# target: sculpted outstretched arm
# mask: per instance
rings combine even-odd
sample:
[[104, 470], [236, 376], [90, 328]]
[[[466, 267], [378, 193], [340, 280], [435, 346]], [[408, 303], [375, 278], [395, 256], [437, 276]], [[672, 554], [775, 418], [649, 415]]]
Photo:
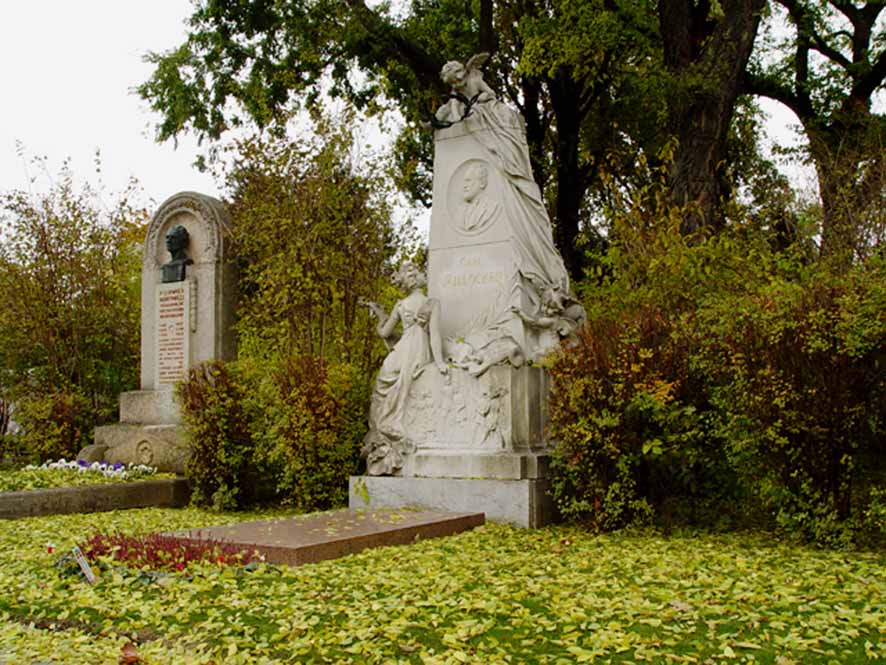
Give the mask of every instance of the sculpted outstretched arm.
[[389, 316], [378, 303], [371, 301], [360, 299], [358, 303], [369, 308], [371, 316], [375, 317], [378, 321], [376, 328], [377, 334], [384, 339], [388, 338], [393, 334], [396, 324], [396, 315], [400, 311], [396, 305]]
[[376, 329], [378, 335], [384, 339], [389, 338], [394, 333], [399, 315], [399, 301], [393, 309], [390, 315], [383, 320], [380, 319]]

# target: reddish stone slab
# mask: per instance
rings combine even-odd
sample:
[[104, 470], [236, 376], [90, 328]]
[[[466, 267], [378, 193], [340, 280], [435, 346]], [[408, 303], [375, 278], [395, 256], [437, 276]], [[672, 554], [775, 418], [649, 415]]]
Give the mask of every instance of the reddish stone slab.
[[338, 511], [314, 515], [249, 522], [230, 525], [176, 532], [176, 536], [200, 540], [220, 540], [259, 551], [269, 563], [295, 566], [345, 556], [373, 547], [408, 544], [423, 539], [452, 535], [484, 524], [484, 513], [451, 513], [438, 511], [386, 510], [367, 510], [359, 509]]

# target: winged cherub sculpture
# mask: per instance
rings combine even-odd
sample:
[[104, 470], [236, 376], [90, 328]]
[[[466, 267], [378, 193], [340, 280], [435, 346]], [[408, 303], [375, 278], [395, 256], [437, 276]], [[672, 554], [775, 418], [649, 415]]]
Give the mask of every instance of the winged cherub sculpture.
[[447, 127], [463, 120], [469, 116], [474, 105], [494, 100], [495, 93], [484, 80], [481, 68], [490, 58], [489, 53], [480, 53], [473, 56], [464, 64], [458, 61], [448, 61], [441, 70], [441, 77], [444, 83], [451, 86], [452, 91], [447, 102], [437, 110], [433, 123], [436, 128]]

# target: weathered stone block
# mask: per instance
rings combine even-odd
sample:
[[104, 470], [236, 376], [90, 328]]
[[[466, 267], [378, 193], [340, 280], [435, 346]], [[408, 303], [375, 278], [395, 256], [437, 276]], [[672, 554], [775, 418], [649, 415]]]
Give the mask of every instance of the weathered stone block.
[[548, 454], [530, 453], [492, 452], [480, 453], [458, 451], [421, 451], [414, 456], [408, 475], [419, 477], [494, 479], [505, 480], [536, 479], [545, 477], [547, 471], [549, 458]]
[[125, 424], [142, 424], [146, 425], [177, 424], [181, 423], [180, 409], [175, 399], [174, 392], [171, 388], [166, 390], [156, 390], [134, 391], [125, 392], [120, 395], [120, 423]]
[[183, 428], [179, 425], [148, 425], [120, 424], [96, 427], [94, 436], [95, 446], [104, 446], [103, 460], [111, 463], [142, 464], [154, 467], [161, 471], [179, 473], [183, 473], [190, 454], [190, 448], [185, 442]]
[[487, 520], [507, 523], [526, 528], [537, 528], [556, 521], [557, 517], [554, 503], [549, 494], [549, 481], [542, 479], [507, 480], [375, 476], [352, 476], [349, 485], [349, 505], [350, 509], [367, 508], [401, 508], [412, 507], [463, 512], [484, 512]]
[[0, 493], [0, 519], [10, 519], [56, 514], [85, 513], [147, 507], [180, 507], [186, 505], [189, 499], [188, 483], [184, 478], [174, 479], [160, 479], [100, 485]]

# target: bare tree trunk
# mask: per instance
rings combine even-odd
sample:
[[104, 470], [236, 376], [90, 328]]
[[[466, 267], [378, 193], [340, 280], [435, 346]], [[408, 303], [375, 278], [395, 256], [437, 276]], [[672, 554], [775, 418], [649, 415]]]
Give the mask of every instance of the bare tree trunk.
[[579, 104], [575, 97], [571, 77], [562, 70], [557, 79], [549, 82], [552, 106], [557, 120], [556, 149], [556, 181], [557, 191], [553, 229], [555, 242], [563, 258], [567, 271], [572, 279], [580, 279], [582, 275], [583, 255], [576, 245], [580, 228], [579, 224], [581, 203], [586, 190], [586, 183], [582, 182], [579, 160], [579, 139], [581, 118]]
[[10, 403], [4, 399], [0, 399], [0, 436], [4, 436], [8, 432], [11, 415]]
[[722, 204], [729, 191], [724, 175], [727, 137], [744, 74], [766, 0], [722, 0], [719, 5], [722, 13], [717, 15], [708, 0], [660, 0], [659, 18], [664, 47], [665, 64], [678, 80], [677, 95], [670, 105], [668, 123], [670, 132], [678, 141], [670, 176], [671, 195], [675, 204], [690, 207], [682, 228], [683, 234], [692, 234], [704, 227], [721, 228], [724, 222]]
[[491, 54], [497, 50], [497, 34], [493, 26], [494, 6], [493, 0], [480, 0], [479, 23], [479, 44], [480, 52], [487, 52]]

